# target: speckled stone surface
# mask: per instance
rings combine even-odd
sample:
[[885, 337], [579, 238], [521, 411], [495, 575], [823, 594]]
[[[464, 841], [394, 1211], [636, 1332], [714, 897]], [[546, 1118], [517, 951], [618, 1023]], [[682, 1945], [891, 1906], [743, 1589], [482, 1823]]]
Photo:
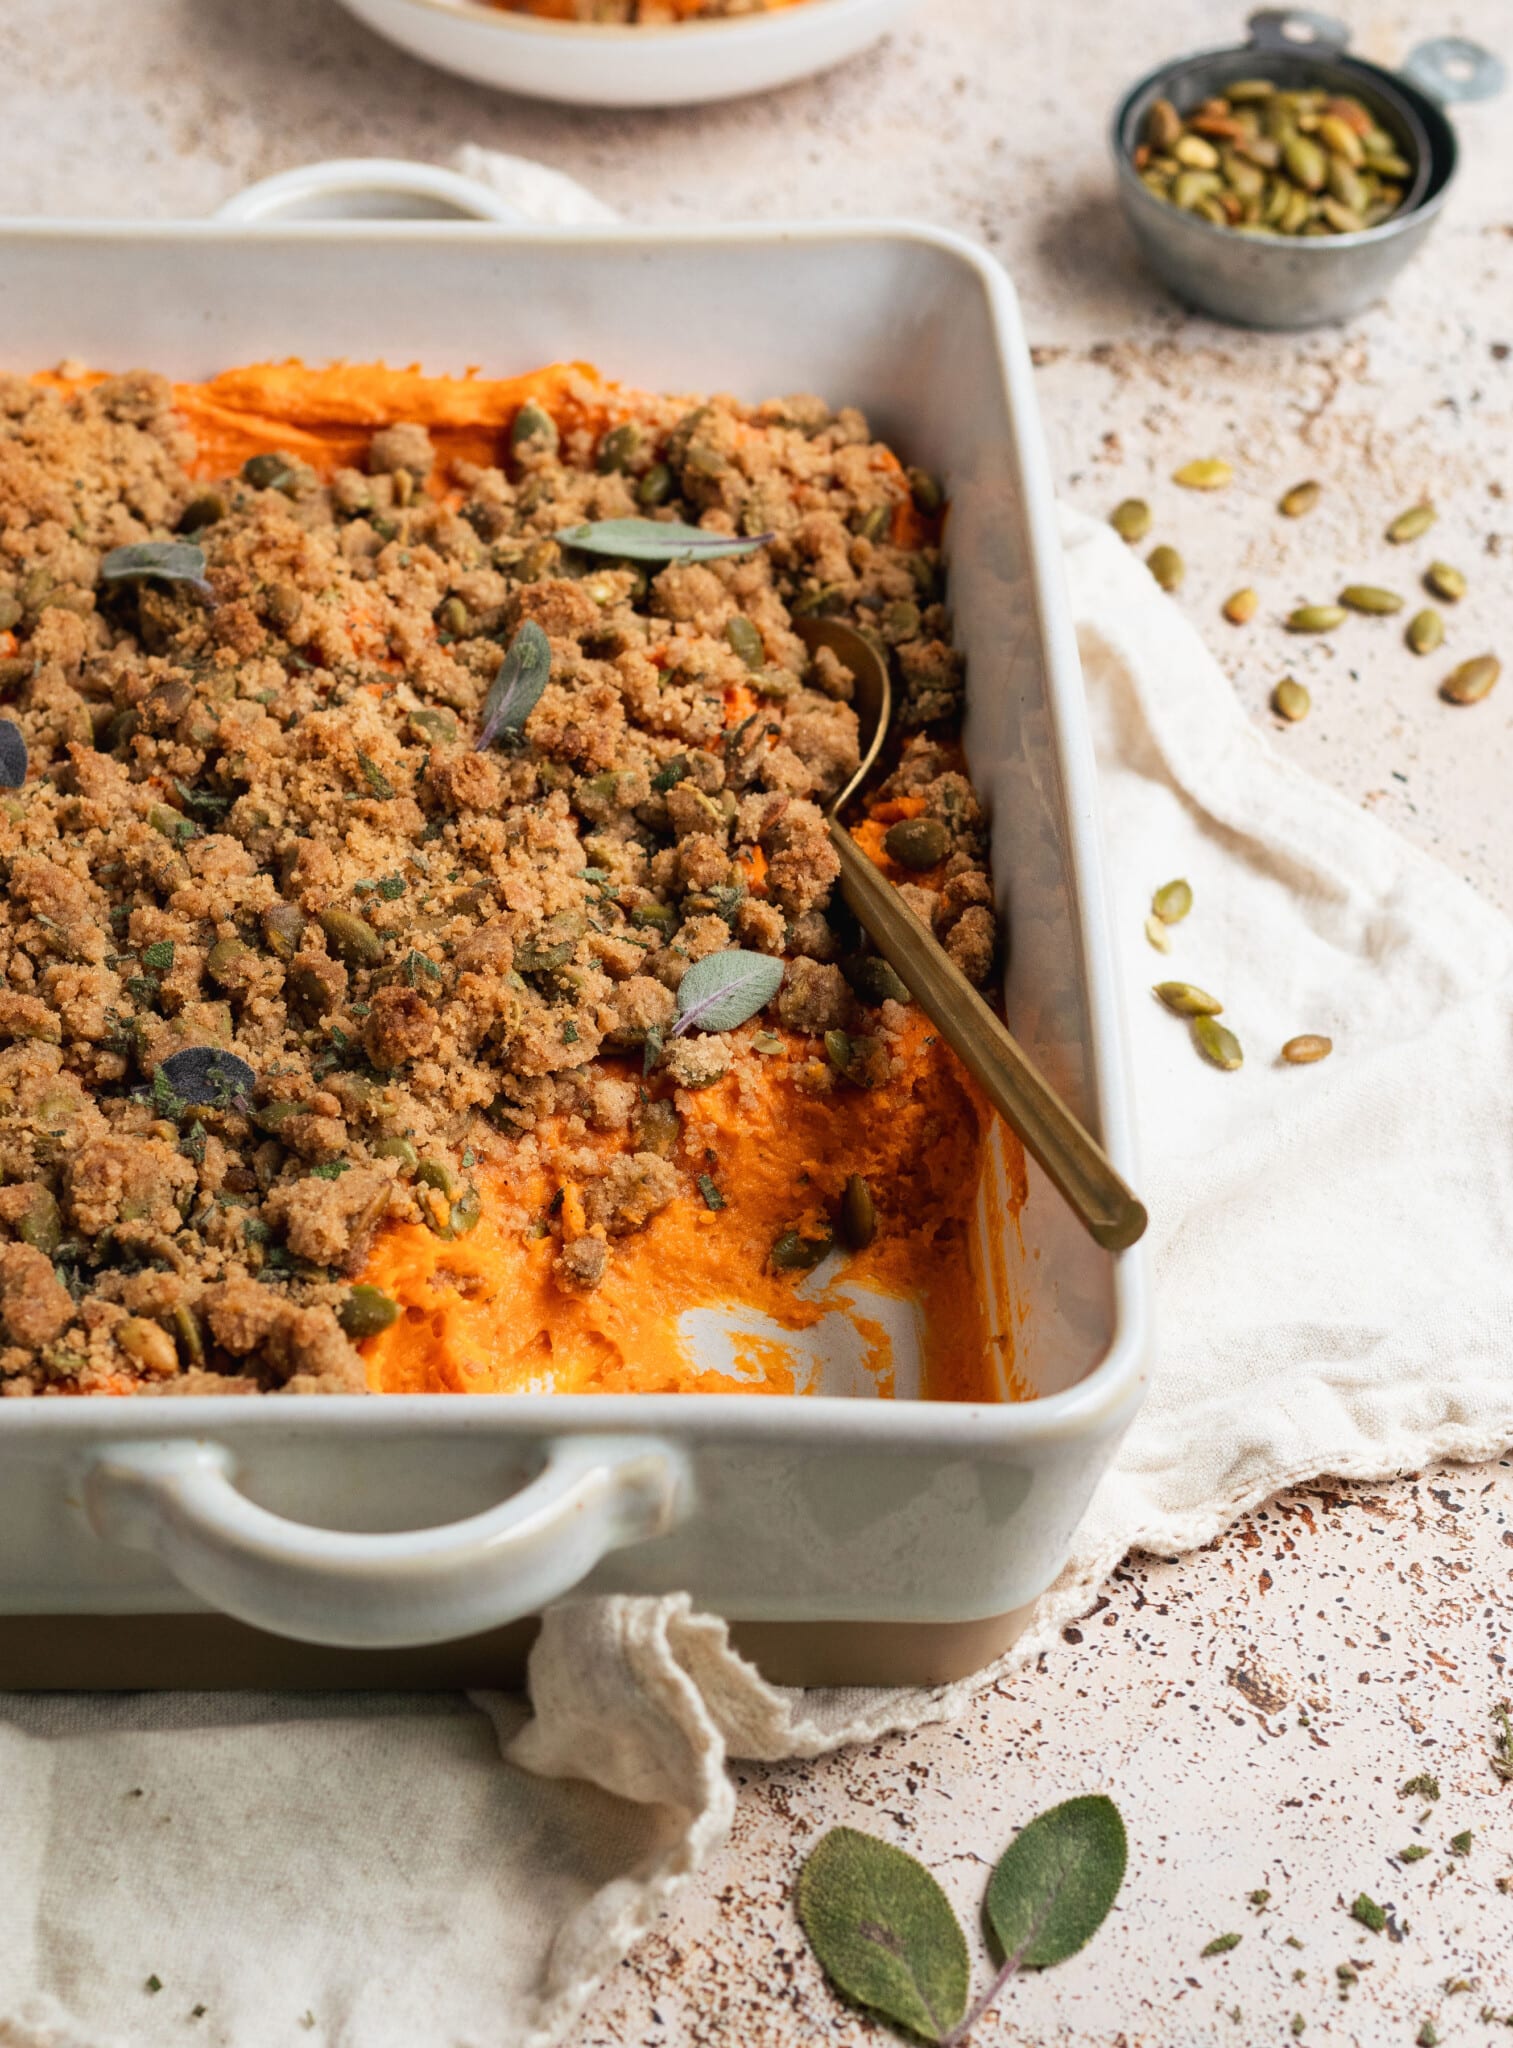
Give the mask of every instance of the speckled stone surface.
[[[1181, 595], [1256, 716], [1301, 763], [1424, 844], [1504, 906], [1513, 908], [1513, 680], [1470, 711], [1442, 705], [1435, 687], [1454, 660], [1495, 648], [1513, 662], [1513, 127], [1508, 101], [1463, 111], [1464, 172], [1440, 230], [1389, 300], [1346, 327], [1295, 337], [1236, 333], [1184, 315], [1141, 275], [1113, 204], [1102, 131], [1121, 87], [1170, 53], [1232, 38], [1241, 14], [1200, 1], [927, 0], [906, 32], [832, 76], [764, 99], [680, 114], [598, 115], [528, 105], [466, 86], [391, 51], [324, 0], [10, 0], [0, 14], [0, 206], [10, 213], [201, 214], [253, 178], [328, 154], [445, 158], [463, 140], [536, 156], [579, 177], [635, 219], [911, 213], [960, 228], [996, 248], [1023, 296], [1055, 470], [1068, 498], [1097, 513], [1136, 492], [1190, 565]], [[989, 1692], [965, 1721], [815, 1764], [746, 1771], [736, 1836], [703, 1882], [602, 1990], [573, 2047], [791, 2048], [881, 2040], [883, 2031], [834, 2004], [802, 1947], [787, 1899], [794, 1865], [823, 1828], [843, 1820], [901, 1841], [934, 1866], [971, 1926], [990, 1863], [1018, 1825], [1059, 1796], [1104, 1787], [1117, 1797], [1132, 1830], [1132, 1873], [1114, 1918], [1084, 1957], [1011, 1989], [977, 2040], [1193, 2048], [1193, 2044], [1495, 2042], [1513, 2010], [1513, 1793], [1490, 1768], [1491, 1707], [1513, 1690], [1513, 1464], [1288, 1496], [1187, 1561], [1136, 1560], [1039, 1668]], [[1363, 579], [1416, 595], [1419, 575], [1436, 556], [1460, 565], [1471, 583], [1439, 657], [1415, 659], [1394, 620], [1356, 619], [1325, 641], [1291, 639], [1279, 623], [1290, 607]], [[1363, 2], [1354, 12], [1358, 49], [1390, 65], [1423, 36], [1454, 30], [1506, 48], [1513, 36], [1507, 0]], [[1218, 499], [1178, 491], [1169, 473], [1191, 455], [1229, 457], [1237, 483]], [[1425, 494], [1441, 507], [1434, 534], [1413, 549], [1384, 543], [1389, 516]], [[1265, 706], [1284, 672], [1308, 683], [1316, 707], [1305, 725], [1282, 731]], [[1324, 484], [1319, 510], [1296, 524], [1275, 515], [1279, 491], [1307, 476]], [[1242, 583], [1262, 596], [1250, 626], [1228, 626], [1218, 605]], [[1379, 1936], [1348, 1918], [1361, 1890], [1389, 1909]], [[1434, 1805], [1397, 1789], [1427, 1770], [1442, 1786]], [[1227, 1931], [1240, 1946], [1204, 1962], [1199, 1951]]]

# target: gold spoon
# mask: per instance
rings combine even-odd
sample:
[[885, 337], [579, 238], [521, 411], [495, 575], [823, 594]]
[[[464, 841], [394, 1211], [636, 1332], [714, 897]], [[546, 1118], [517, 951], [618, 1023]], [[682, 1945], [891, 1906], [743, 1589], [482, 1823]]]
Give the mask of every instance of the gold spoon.
[[840, 886], [853, 914], [1100, 1246], [1115, 1252], [1134, 1244], [1147, 1229], [1147, 1211], [1116, 1171], [1102, 1148], [1055, 1092], [1004, 1024], [839, 821], [840, 810], [861, 789], [876, 765], [892, 721], [892, 689], [887, 663], [856, 629], [833, 619], [795, 621], [795, 630], [808, 648], [828, 647], [851, 673], [863, 751], [858, 769], [829, 809], [829, 835], [841, 862]]

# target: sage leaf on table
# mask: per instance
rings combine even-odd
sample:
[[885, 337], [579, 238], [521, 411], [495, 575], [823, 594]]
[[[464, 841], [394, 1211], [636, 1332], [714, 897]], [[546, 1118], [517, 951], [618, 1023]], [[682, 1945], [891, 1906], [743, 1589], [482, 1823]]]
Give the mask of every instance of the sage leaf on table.
[[1087, 1795], [1063, 1802], [1036, 1818], [1020, 1832], [1001, 1858], [990, 1881], [984, 1911], [1002, 1958], [1020, 1968], [1043, 1968], [1065, 1960], [1086, 1945], [1110, 1911], [1125, 1874], [1128, 1852], [1126, 1832], [1117, 1808], [1105, 1795]]
[[965, 1937], [945, 1895], [934, 1878], [911, 1856], [879, 1839], [843, 1826], [827, 1834], [805, 1863], [798, 1879], [796, 1904], [799, 1920], [829, 1980], [843, 1996], [927, 2041], [940, 2042], [959, 2024], [966, 2008], [970, 1967]]
[[203, 549], [194, 543], [176, 541], [128, 544], [111, 550], [101, 559], [98, 572], [101, 582], [109, 584], [139, 582], [150, 580], [186, 584], [203, 597], [213, 600], [214, 593], [206, 577], [206, 557]]
[[667, 563], [686, 559], [711, 560], [748, 554], [775, 538], [771, 532], [753, 537], [732, 536], [679, 522], [628, 517], [580, 524], [556, 531], [557, 542], [580, 550], [629, 560]]
[[522, 624], [511, 641], [484, 701], [481, 730], [474, 751], [487, 750], [502, 735], [519, 732], [543, 693], [550, 677], [551, 649], [547, 635], [535, 621], [529, 619]]
[[678, 1016], [671, 1033], [675, 1038], [692, 1029], [716, 1032], [733, 1029], [755, 1015], [775, 996], [783, 978], [783, 962], [771, 956], [735, 948], [707, 955], [688, 969], [678, 988]]

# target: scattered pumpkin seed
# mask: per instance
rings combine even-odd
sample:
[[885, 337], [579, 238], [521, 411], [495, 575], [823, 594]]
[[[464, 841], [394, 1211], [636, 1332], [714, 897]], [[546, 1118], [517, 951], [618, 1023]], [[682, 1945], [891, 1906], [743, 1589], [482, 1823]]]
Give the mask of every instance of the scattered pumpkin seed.
[[399, 1304], [389, 1293], [367, 1283], [360, 1283], [351, 1287], [346, 1297], [336, 1310], [337, 1320], [346, 1334], [357, 1342], [378, 1334], [396, 1321], [400, 1313]]
[[206, 956], [205, 967], [212, 980], [222, 984], [230, 980], [235, 980], [240, 963], [251, 957], [251, 949], [238, 938], [219, 939], [209, 950]]
[[1435, 507], [1427, 502], [1421, 502], [1399, 514], [1386, 528], [1385, 538], [1391, 543], [1399, 545], [1411, 542], [1421, 537], [1435, 522], [1437, 515]]
[[1275, 713], [1289, 722], [1299, 722], [1306, 717], [1311, 709], [1311, 697], [1306, 687], [1290, 677], [1284, 677], [1276, 684], [1271, 696], [1271, 707]]
[[896, 822], [888, 830], [884, 839], [884, 847], [890, 858], [912, 871], [925, 872], [939, 865], [949, 852], [950, 836], [946, 826], [939, 820], [926, 815]]
[[657, 463], [650, 468], [641, 480], [636, 493], [638, 503], [645, 508], [660, 506], [672, 495], [674, 482], [672, 471], [666, 463]]
[[19, 1240], [51, 1257], [62, 1240], [61, 1214], [56, 1199], [46, 1187], [39, 1184], [29, 1199], [26, 1208], [14, 1226]]
[[1233, 470], [1228, 462], [1218, 458], [1203, 458], [1190, 461], [1178, 468], [1173, 474], [1173, 481], [1181, 487], [1203, 491], [1214, 491], [1227, 487], [1233, 478]]
[[928, 471], [915, 467], [907, 470], [907, 478], [914, 503], [919, 510], [927, 515], [934, 515], [940, 511], [945, 501], [944, 489], [939, 480]]
[[1153, 991], [1165, 1006], [1176, 1014], [1192, 1017], [1199, 1016], [1215, 1016], [1222, 1013], [1223, 1005], [1218, 999], [1192, 984], [1180, 981], [1168, 981], [1154, 986]]
[[1440, 694], [1443, 699], [1457, 705], [1469, 705], [1480, 701], [1488, 695], [1498, 680], [1501, 672], [1500, 660], [1492, 654], [1484, 654], [1461, 663], [1441, 684]]
[[147, 1371], [164, 1376], [177, 1372], [179, 1363], [177, 1347], [168, 1333], [159, 1323], [144, 1317], [127, 1317], [115, 1325], [114, 1336], [120, 1348]]
[[1159, 887], [1154, 893], [1152, 900], [1152, 910], [1155, 916], [1167, 925], [1178, 923], [1190, 913], [1194, 901], [1191, 885], [1185, 878], [1177, 878]]
[[1168, 544], [1160, 544], [1153, 550], [1147, 560], [1147, 566], [1160, 587], [1167, 592], [1175, 592], [1180, 586], [1185, 575], [1185, 563], [1179, 552]]
[[1450, 603], [1457, 603], [1467, 594], [1467, 581], [1463, 573], [1449, 564], [1437, 561], [1430, 565], [1425, 573], [1424, 582], [1431, 592]]
[[1222, 608], [1224, 616], [1231, 622], [1238, 625], [1248, 623], [1254, 616], [1259, 606], [1259, 594], [1253, 587], [1247, 586], [1236, 591], [1226, 600]]
[[1364, 585], [1350, 585], [1340, 591], [1339, 603], [1360, 613], [1379, 615], [1395, 614], [1403, 608], [1404, 600], [1400, 594], [1380, 587]]
[[1426, 607], [1415, 614], [1410, 621], [1406, 631], [1406, 642], [1415, 654], [1422, 656], [1435, 651], [1443, 642], [1445, 629], [1442, 615], [1432, 607]]
[[1304, 633], [1319, 633], [1331, 631], [1340, 625], [1346, 617], [1346, 609], [1341, 605], [1315, 605], [1303, 605], [1290, 613], [1285, 623], [1289, 631]]
[[846, 1180], [840, 1206], [838, 1232], [841, 1242], [851, 1251], [861, 1251], [871, 1244], [876, 1234], [877, 1221], [875, 1202], [870, 1186], [864, 1177], [853, 1174]]
[[602, 474], [625, 472], [639, 450], [641, 437], [639, 428], [632, 422], [625, 422], [609, 430], [602, 439], [598, 453], [597, 467]]
[[381, 1137], [373, 1146], [372, 1150], [375, 1157], [396, 1159], [404, 1169], [414, 1172], [418, 1164], [418, 1151], [410, 1139], [398, 1135]]
[[218, 492], [211, 491], [198, 494], [189, 500], [179, 518], [176, 529], [180, 534], [192, 534], [220, 521], [226, 514], [227, 508], [225, 500]]
[[1312, 510], [1318, 503], [1322, 487], [1317, 480], [1307, 480], [1288, 489], [1280, 499], [1278, 509], [1288, 518], [1300, 518]]
[[247, 458], [242, 467], [241, 476], [252, 488], [263, 489], [275, 488], [291, 475], [295, 467], [293, 458], [282, 452], [274, 450], [262, 452]]
[[512, 450], [518, 451], [529, 444], [551, 451], [558, 447], [559, 435], [555, 422], [540, 404], [533, 400], [527, 400], [519, 409], [512, 424], [509, 437]]
[[756, 626], [742, 614], [736, 614], [728, 621], [725, 631], [726, 641], [750, 671], [758, 671], [765, 666], [766, 658], [765, 646], [760, 633]]
[[1144, 927], [1146, 937], [1153, 948], [1164, 954], [1170, 954], [1172, 944], [1168, 928], [1160, 918], [1153, 914], [1146, 918]]
[[277, 902], [263, 911], [260, 922], [268, 949], [279, 959], [286, 962], [291, 961], [301, 946], [306, 925], [305, 915], [295, 906], [286, 902]]
[[1148, 535], [1153, 522], [1151, 508], [1145, 501], [1137, 498], [1128, 498], [1118, 504], [1110, 516], [1110, 523], [1123, 540], [1129, 543], [1137, 543]]
[[1281, 1055], [1284, 1061], [1290, 1064], [1309, 1064], [1318, 1062], [1329, 1056], [1333, 1049], [1332, 1040], [1326, 1036], [1315, 1034], [1300, 1034], [1288, 1040], [1281, 1048]]
[[1204, 1057], [1213, 1064], [1227, 1071], [1237, 1070], [1243, 1063], [1243, 1053], [1240, 1043], [1234, 1033], [1219, 1023], [1212, 1014], [1201, 1014], [1192, 1017], [1191, 1030], [1195, 1044]]

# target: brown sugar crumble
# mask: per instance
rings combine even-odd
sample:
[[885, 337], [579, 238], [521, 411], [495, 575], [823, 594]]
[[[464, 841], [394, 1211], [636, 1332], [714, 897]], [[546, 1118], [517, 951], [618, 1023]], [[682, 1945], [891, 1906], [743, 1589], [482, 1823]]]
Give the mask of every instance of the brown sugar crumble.
[[[595, 1288], [622, 1240], [674, 1199], [702, 1202], [691, 1175], [659, 1153], [648, 1037], [671, 1024], [682, 974], [706, 954], [738, 945], [788, 962], [781, 993], [743, 1032], [850, 1030], [886, 1043], [895, 1017], [839, 901], [823, 809], [858, 759], [850, 675], [830, 653], [811, 658], [792, 625], [805, 612], [848, 618], [890, 651], [905, 739], [879, 802], [944, 827], [944, 859], [906, 893], [975, 981], [990, 974], [995, 943], [985, 824], [955, 748], [963, 680], [944, 609], [938, 523], [859, 413], [803, 397], [756, 405], [617, 394], [613, 423], [523, 407], [494, 467], [438, 462], [425, 428], [399, 421], [372, 433], [366, 471], [260, 452], [229, 478], [207, 484], [167, 380], [138, 371], [75, 389], [0, 378], [0, 712], [21, 727], [30, 758], [26, 784], [0, 799], [0, 1393], [362, 1391], [372, 1290], [351, 1284], [386, 1221], [459, 1236], [477, 1224], [479, 1171], [556, 1111], [631, 1137], [632, 1150], [585, 1164], [587, 1235], [565, 1243], [554, 1272], [565, 1293]], [[552, 535], [577, 521], [665, 515], [771, 541], [739, 559], [620, 564], [563, 547]], [[552, 677], [519, 735], [477, 752], [480, 708], [512, 636], [530, 619], [550, 637]], [[102, 583], [101, 557], [121, 545], [180, 538], [202, 548], [212, 595], [157, 579]], [[253, 1071], [251, 1091], [199, 1103], [179, 1096], [163, 1064], [187, 1048], [217, 1048]], [[694, 1089], [732, 1058], [723, 1035], [670, 1039], [661, 1057], [676, 1086]]]

